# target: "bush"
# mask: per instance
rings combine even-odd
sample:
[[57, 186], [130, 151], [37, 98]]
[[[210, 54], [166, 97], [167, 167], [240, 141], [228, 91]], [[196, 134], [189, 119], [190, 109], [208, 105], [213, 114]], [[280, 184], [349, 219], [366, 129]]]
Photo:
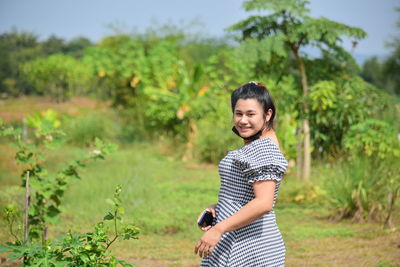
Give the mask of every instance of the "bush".
[[393, 125], [389, 124], [388, 122], [370, 119], [366, 120], [366, 121], [353, 125], [345, 135], [344, 140], [344, 145], [347, 150], [354, 154], [358, 154], [381, 158], [382, 159], [390, 157], [400, 157], [400, 143], [396, 134], [396, 130]]
[[293, 204], [291, 203], [298, 204], [321, 204], [325, 199], [326, 192], [318, 185], [314, 183], [301, 181], [290, 176], [285, 176], [282, 183], [280, 192], [277, 201], [281, 204]]
[[[81, 234], [74, 234], [70, 231], [63, 236], [58, 238], [58, 240], [48, 240], [43, 244], [31, 242], [32, 243], [22, 243], [18, 239], [14, 243], [8, 242], [5, 244], [0, 244], [0, 253], [5, 252], [10, 252], [9, 260], [22, 260], [24, 266], [48, 266], [52, 267], [59, 266], [116, 266], [119, 264], [122, 266], [135, 266], [128, 262], [121, 260], [110, 254], [109, 249], [112, 244], [118, 240], [138, 239], [140, 229], [134, 225], [123, 222], [124, 207], [122, 205], [120, 196], [121, 190], [121, 186], [117, 186], [113, 199], [107, 199], [107, 201], [112, 207], [104, 217], [102, 221], [94, 225], [94, 231]], [[10, 208], [5, 210], [9, 219], [10, 216]], [[113, 233], [109, 234], [112, 228]], [[12, 227], [12, 222], [8, 222]]]
[[396, 202], [399, 196], [399, 175], [400, 171], [398, 162], [394, 159], [379, 160], [366, 157], [355, 157], [340, 161], [335, 165], [324, 169], [321, 172], [323, 188], [326, 190], [328, 203], [333, 212], [333, 217], [337, 219], [348, 218], [352, 218], [358, 221], [369, 220], [376, 220], [390, 225], [390, 221], [396, 207]]

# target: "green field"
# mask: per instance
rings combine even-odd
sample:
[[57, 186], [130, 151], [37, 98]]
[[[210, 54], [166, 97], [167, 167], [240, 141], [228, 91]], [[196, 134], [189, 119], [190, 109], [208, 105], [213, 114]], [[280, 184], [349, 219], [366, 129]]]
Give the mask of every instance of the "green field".
[[[216, 166], [189, 162], [182, 162], [170, 154], [161, 153], [162, 148], [158, 145], [144, 145], [137, 144], [122, 147], [105, 161], [96, 163], [87, 168], [82, 174], [82, 179], [74, 181], [65, 197], [62, 214], [57, 222], [50, 227], [50, 236], [56, 236], [70, 229], [77, 232], [89, 231], [92, 225], [101, 219], [108, 208], [105, 199], [111, 196], [117, 183], [123, 185], [123, 199], [126, 210], [125, 217], [139, 226], [142, 230], [139, 240], [122, 242], [113, 248], [114, 253], [141, 266], [198, 266], [200, 259], [193, 254], [194, 244], [202, 234], [196, 227], [195, 221], [199, 212], [208, 205], [216, 201], [219, 184]], [[329, 219], [329, 212], [320, 205], [309, 205], [286, 204], [283, 198], [279, 204], [279, 197], [276, 209], [277, 219], [287, 246], [287, 266], [400, 266], [400, 232], [385, 232], [379, 224], [361, 224], [348, 221], [335, 222]], [[0, 155], [2, 163], [2, 170], [0, 178], [1, 190], [1, 206], [11, 196], [22, 201], [22, 189], [18, 189], [19, 180], [17, 171], [6, 166], [13, 166], [12, 149], [7, 145], [2, 145]], [[66, 147], [49, 155], [51, 168], [56, 168], [59, 161], [73, 158], [81, 151], [74, 147]], [[297, 181], [291, 176], [286, 176], [281, 188], [281, 197], [285, 197], [285, 192]], [[10, 240], [4, 220], [1, 220], [1, 240]]]

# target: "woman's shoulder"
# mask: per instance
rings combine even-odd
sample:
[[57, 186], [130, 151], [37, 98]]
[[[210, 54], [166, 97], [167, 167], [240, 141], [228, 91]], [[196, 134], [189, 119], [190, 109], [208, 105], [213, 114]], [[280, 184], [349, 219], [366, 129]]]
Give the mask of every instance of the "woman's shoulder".
[[287, 162], [283, 154], [280, 150], [277, 144], [269, 138], [260, 138], [245, 145], [237, 151], [237, 160], [241, 162], [245, 162], [251, 164], [259, 165], [272, 164], [280, 165], [286, 168]]
[[275, 142], [274, 142], [269, 138], [260, 138], [243, 146], [242, 148], [238, 149], [234, 156], [233, 162], [236, 165], [247, 174], [252, 173], [258, 170], [268, 170], [281, 176], [286, 170], [288, 166], [288, 163], [284, 156]]
[[265, 152], [271, 152], [278, 153], [282, 154], [279, 147], [278, 142], [278, 141], [268, 137], [264, 137], [253, 141], [245, 145], [241, 148], [239, 150], [244, 153], [255, 153], [257, 154]]

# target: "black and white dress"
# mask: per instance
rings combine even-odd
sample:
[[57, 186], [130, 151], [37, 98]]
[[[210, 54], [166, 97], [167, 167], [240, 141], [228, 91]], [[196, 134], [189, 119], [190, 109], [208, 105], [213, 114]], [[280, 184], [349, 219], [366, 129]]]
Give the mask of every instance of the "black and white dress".
[[[221, 183], [218, 202], [216, 208], [216, 217], [213, 223], [214, 225], [229, 217], [239, 210], [243, 206], [255, 197], [253, 189], [252, 183], [256, 181], [267, 180], [276, 180], [273, 205], [274, 207], [282, 177], [283, 177], [288, 165], [287, 161], [276, 145], [268, 138], [260, 138], [245, 145], [239, 149], [231, 151], [223, 158], [219, 164], [219, 172], [221, 179]], [[253, 222], [237, 230], [225, 233], [215, 248], [212, 256], [202, 260], [201, 267], [261, 267], [284, 266], [286, 250], [282, 236], [277, 225], [274, 211], [272, 210]]]

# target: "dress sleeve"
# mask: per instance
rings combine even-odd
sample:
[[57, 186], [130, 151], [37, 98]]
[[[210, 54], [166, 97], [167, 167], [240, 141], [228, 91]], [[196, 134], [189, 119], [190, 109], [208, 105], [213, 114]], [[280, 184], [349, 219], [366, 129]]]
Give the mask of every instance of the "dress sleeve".
[[287, 168], [288, 164], [283, 155], [278, 148], [269, 138], [267, 141], [259, 141], [257, 140], [239, 150], [234, 160], [234, 164], [237, 165], [242, 172], [247, 181], [252, 184], [257, 181], [268, 180], [276, 180], [277, 182], [281, 181], [284, 174]]

